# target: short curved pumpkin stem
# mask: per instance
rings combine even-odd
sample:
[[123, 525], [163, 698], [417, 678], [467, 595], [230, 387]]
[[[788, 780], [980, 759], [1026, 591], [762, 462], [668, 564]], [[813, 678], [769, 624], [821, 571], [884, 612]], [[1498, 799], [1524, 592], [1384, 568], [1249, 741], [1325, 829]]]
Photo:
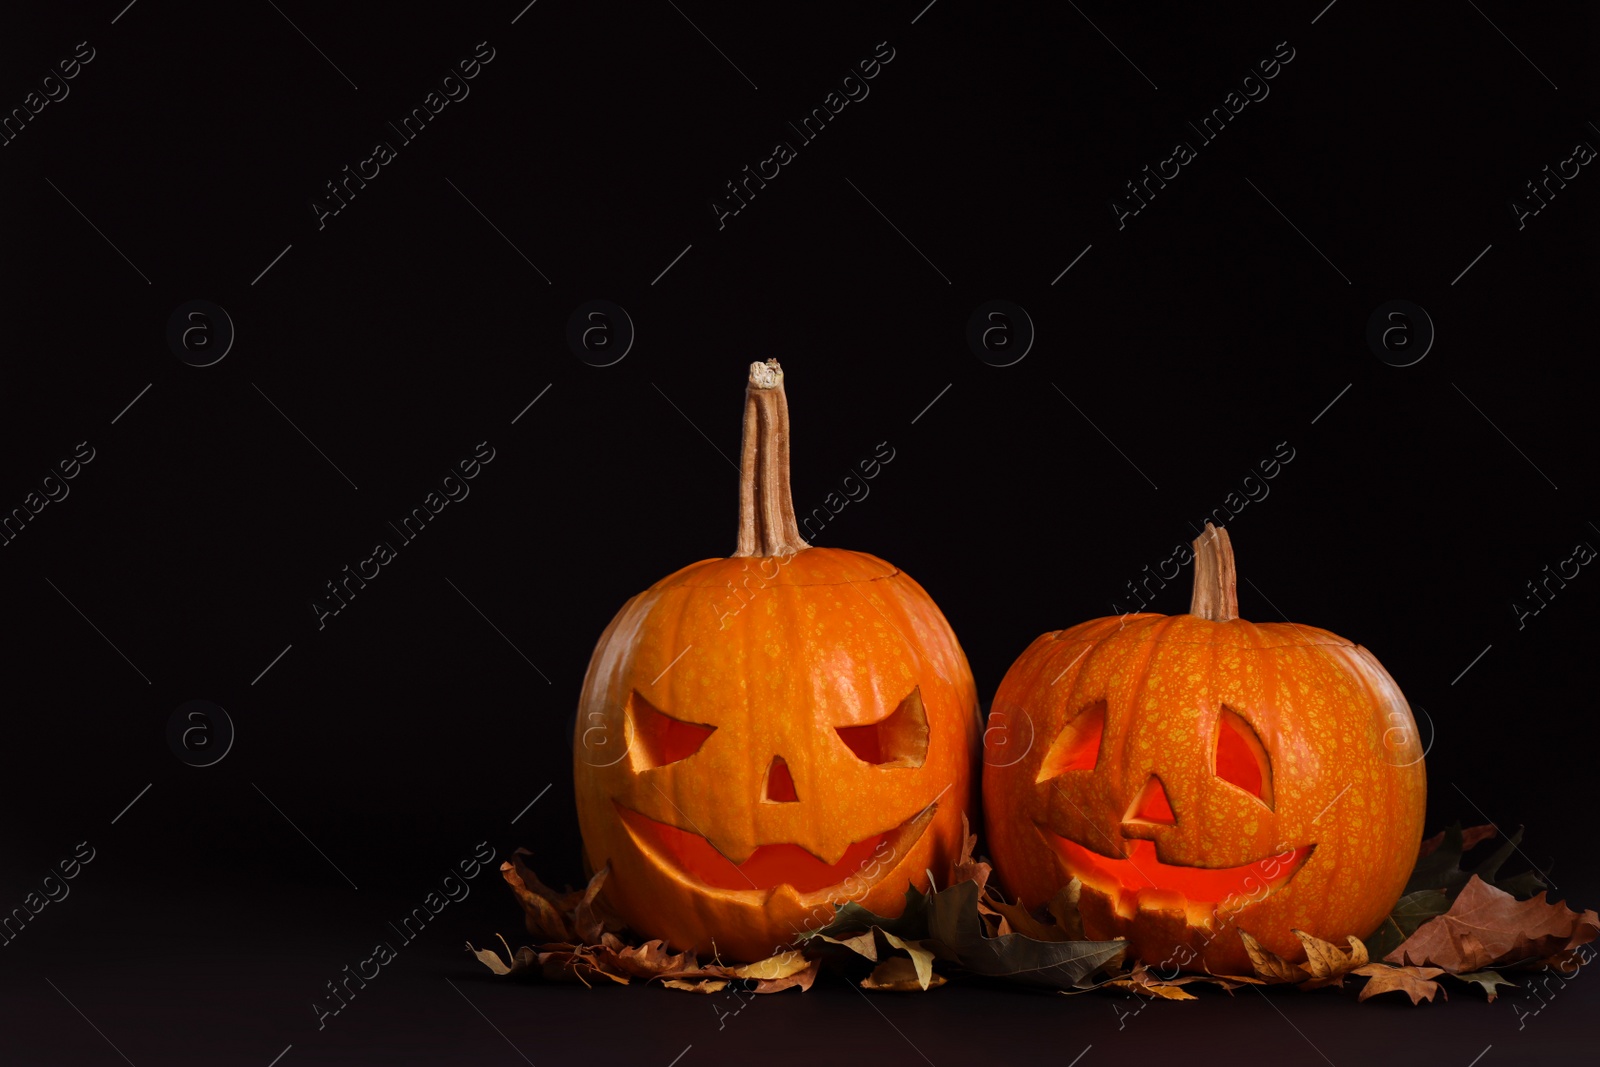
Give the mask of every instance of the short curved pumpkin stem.
[[1217, 528], [1207, 521], [1204, 533], [1192, 543], [1195, 555], [1194, 583], [1189, 614], [1213, 621], [1227, 622], [1238, 618], [1237, 579], [1234, 557], [1229, 536], [1225, 529]]
[[746, 394], [740, 474], [740, 523], [735, 557], [769, 557], [792, 554], [810, 547], [800, 534], [793, 505], [790, 475], [789, 417], [781, 367], [775, 360], [751, 363]]

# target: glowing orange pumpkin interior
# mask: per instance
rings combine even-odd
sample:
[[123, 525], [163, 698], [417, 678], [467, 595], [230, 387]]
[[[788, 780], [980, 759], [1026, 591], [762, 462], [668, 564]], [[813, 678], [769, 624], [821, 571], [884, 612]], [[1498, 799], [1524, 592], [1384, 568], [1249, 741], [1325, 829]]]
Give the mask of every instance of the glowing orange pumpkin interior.
[[851, 844], [836, 862], [829, 864], [795, 844], [768, 844], [757, 847], [744, 862], [736, 864], [716, 849], [703, 835], [653, 820], [619, 805], [617, 811], [629, 829], [643, 844], [664, 854], [685, 873], [709, 887], [730, 890], [769, 889], [785, 883], [804, 895], [839, 885], [866, 867], [878, 850], [904, 827], [898, 827]]
[[[1142, 894], [1147, 903], [1163, 897], [1169, 904], [1210, 905], [1282, 885], [1300, 868], [1316, 846], [1311, 844], [1234, 867], [1213, 868], [1165, 863], [1159, 859], [1155, 842], [1144, 838], [1127, 840], [1126, 859], [1109, 857], [1040, 827], [1074, 876], [1115, 898], [1119, 912], [1132, 915]], [[1251, 794], [1271, 810], [1273, 801], [1270, 764], [1265, 747], [1244, 717], [1225, 705], [1221, 706], [1212, 766], [1216, 777]], [[1070, 720], [1043, 759], [1037, 780], [1043, 782], [1074, 771], [1091, 772], [1098, 766], [1106, 719], [1106, 702], [1102, 699], [1084, 707]], [[1160, 777], [1151, 773], [1124, 816], [1125, 832], [1140, 826], [1175, 826], [1178, 820]]]

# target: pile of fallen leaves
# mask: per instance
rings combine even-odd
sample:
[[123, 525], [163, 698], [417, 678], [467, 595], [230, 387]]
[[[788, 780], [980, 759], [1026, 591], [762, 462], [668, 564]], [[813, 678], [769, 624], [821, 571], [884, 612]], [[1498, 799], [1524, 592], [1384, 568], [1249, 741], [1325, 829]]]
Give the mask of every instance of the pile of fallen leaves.
[[908, 887], [902, 912], [894, 917], [880, 916], [853, 902], [838, 907], [831, 923], [803, 937], [800, 947], [745, 966], [700, 961], [693, 952], [672, 953], [663, 941], [630, 942], [622, 925], [598, 897], [609, 871], [602, 868], [584, 890], [553, 891], [532, 874], [521, 849], [500, 869], [524, 909], [527, 929], [539, 943], [500, 953], [467, 947], [497, 975], [626, 984], [635, 977], [692, 992], [771, 992], [811, 986], [824, 960], [846, 967], [873, 965], [860, 987], [880, 991], [926, 990], [943, 985], [951, 973], [964, 973], [1075, 992], [1108, 987], [1160, 999], [1195, 1000], [1183, 986], [1201, 983], [1232, 991], [1246, 985], [1295, 985], [1302, 989], [1341, 987], [1350, 975], [1365, 979], [1358, 1000], [1389, 992], [1403, 992], [1415, 1003], [1447, 995], [1437, 979], [1446, 977], [1481, 988], [1492, 1002], [1501, 986], [1516, 986], [1505, 974], [1554, 967], [1567, 974], [1589, 957], [1578, 949], [1600, 936], [1600, 919], [1592, 909], [1579, 913], [1545, 899], [1544, 882], [1534, 870], [1503, 878], [1499, 871], [1520, 842], [1520, 829], [1469, 871], [1461, 865], [1465, 853], [1497, 836], [1495, 827], [1450, 828], [1425, 841], [1404, 894], [1382, 926], [1364, 941], [1351, 936], [1343, 948], [1295, 930], [1306, 952], [1304, 962], [1284, 960], [1239, 930], [1252, 965], [1253, 975], [1184, 974], [1168, 977], [1125, 957], [1126, 942], [1086, 940], [1077, 909], [1079, 883], [1074, 879], [1037, 912], [1008, 902], [989, 883], [990, 865], [972, 857], [977, 838], [969, 833], [951, 885], [925, 892]]

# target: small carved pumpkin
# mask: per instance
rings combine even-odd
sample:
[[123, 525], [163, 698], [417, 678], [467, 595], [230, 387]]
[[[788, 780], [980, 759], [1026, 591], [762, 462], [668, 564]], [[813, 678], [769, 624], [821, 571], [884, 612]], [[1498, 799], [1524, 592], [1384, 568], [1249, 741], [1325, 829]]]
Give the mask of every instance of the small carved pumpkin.
[[780, 368], [771, 362], [752, 365], [746, 396], [738, 546], [732, 557], [693, 563], [625, 603], [596, 645], [583, 686], [574, 753], [577, 807], [588, 865], [612, 867], [603, 890], [607, 903], [637, 932], [682, 948], [744, 960], [762, 959], [831, 919], [834, 907], [852, 899], [881, 914], [899, 914], [908, 884], [926, 889], [930, 871], [945, 880], [960, 850], [963, 813], [969, 811], [979, 723], [975, 686], [964, 654], [941, 612], [915, 581], [875, 555], [809, 546], [799, 535], [789, 489], [788, 415]]
[[[1233, 559], [1227, 533], [1209, 526], [1195, 544], [1195, 590], [1190, 614], [1170, 617], [1147, 613], [1099, 619], [1037, 638], [1001, 681], [989, 727], [983, 789], [988, 838], [997, 877], [1028, 906], [1042, 905], [1074, 877], [1081, 882], [1079, 904], [1087, 937], [1128, 937], [1134, 955], [1159, 968], [1251, 974], [1239, 929], [1287, 959], [1304, 953], [1294, 927], [1335, 943], [1370, 934], [1396, 904], [1418, 851], [1426, 796], [1422, 751], [1409, 707], [1393, 679], [1367, 650], [1322, 629], [1289, 623], [1254, 624], [1238, 618]], [[1033, 739], [1025, 757], [1007, 756], [1003, 745]]]

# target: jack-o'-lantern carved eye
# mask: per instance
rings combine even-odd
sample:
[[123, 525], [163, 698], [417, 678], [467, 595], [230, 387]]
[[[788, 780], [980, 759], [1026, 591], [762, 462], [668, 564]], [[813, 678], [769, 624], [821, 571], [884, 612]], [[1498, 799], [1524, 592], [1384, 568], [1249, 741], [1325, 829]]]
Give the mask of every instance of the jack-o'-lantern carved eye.
[[1085, 706], [1068, 723], [1052, 744], [1041, 763], [1035, 782], [1043, 782], [1072, 770], [1091, 770], [1097, 767], [1106, 714], [1106, 701], [1100, 700]]
[[635, 690], [628, 698], [627, 714], [631, 727], [630, 753], [634, 771], [641, 771], [677, 762], [694, 754], [714, 731], [715, 727], [692, 723], [669, 716], [652, 705]]
[[1214, 758], [1214, 773], [1223, 780], [1246, 791], [1272, 809], [1274, 805], [1270, 762], [1265, 747], [1254, 730], [1244, 718], [1232, 709], [1223, 704], [1219, 720]]
[[906, 697], [888, 717], [868, 725], [835, 728], [839, 737], [861, 761], [884, 767], [897, 768], [922, 767], [926, 757], [929, 735], [929, 725], [918, 686]]

